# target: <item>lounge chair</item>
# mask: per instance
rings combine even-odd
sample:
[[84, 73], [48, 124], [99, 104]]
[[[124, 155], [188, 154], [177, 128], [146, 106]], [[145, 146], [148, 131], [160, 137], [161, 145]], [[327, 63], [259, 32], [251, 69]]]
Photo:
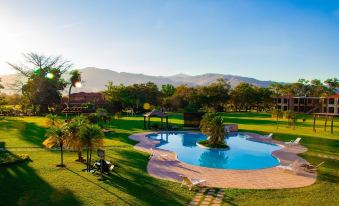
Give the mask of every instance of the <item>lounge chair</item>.
[[295, 160], [294, 162], [288, 165], [279, 165], [276, 167], [284, 170], [286, 170], [291, 171], [295, 173], [297, 172], [299, 164], [298, 166], [298, 160]]
[[306, 172], [315, 173], [318, 167], [319, 167], [326, 162], [324, 161], [315, 166], [311, 164], [303, 164], [300, 166], [305, 168], [304, 169]]
[[273, 133], [271, 133], [262, 137], [266, 138], [264, 139], [271, 139], [273, 135]]
[[290, 145], [298, 145], [301, 139], [300, 137], [296, 138], [294, 141], [292, 140], [288, 142], [285, 142], [285, 144]]
[[154, 148], [149, 149], [151, 150], [151, 154], [149, 158], [149, 159], [154, 158], [155, 158], [155, 159], [159, 157], [166, 158], [169, 156], [166, 154], [159, 154], [161, 155], [154, 153], [156, 152], [152, 149]]
[[179, 175], [182, 179], [181, 187], [186, 186], [189, 188], [190, 191], [195, 185], [198, 185], [206, 181], [207, 180], [200, 179], [196, 179], [190, 178], [184, 175]]

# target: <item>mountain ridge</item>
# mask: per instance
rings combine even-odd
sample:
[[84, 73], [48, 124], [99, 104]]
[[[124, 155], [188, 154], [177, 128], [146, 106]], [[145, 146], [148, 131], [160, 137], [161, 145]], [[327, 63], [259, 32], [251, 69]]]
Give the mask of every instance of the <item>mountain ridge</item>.
[[[86, 91], [89, 92], [96, 92], [104, 90], [108, 82], [112, 81], [114, 85], [124, 84], [125, 85], [130, 85], [136, 83], [145, 83], [150, 81], [155, 83], [159, 87], [164, 84], [171, 84], [175, 86], [184, 84], [190, 86], [203, 86], [208, 85], [216, 81], [217, 79], [222, 78], [228, 80], [233, 88], [242, 82], [250, 83], [256, 86], [263, 87], [267, 87], [275, 81], [266, 81], [260, 80], [253, 78], [227, 74], [209, 73], [197, 75], [190, 75], [182, 73], [177, 74], [169, 76], [158, 76], [148, 75], [140, 73], [119, 72], [109, 69], [104, 69], [93, 67], [86, 67], [81, 70], [83, 83], [83, 87], [79, 89], [74, 89], [74, 92]], [[2, 91], [5, 93], [13, 93], [14, 89], [11, 89], [11, 85], [16, 81], [20, 80], [23, 81], [18, 75], [14, 74], [10, 74], [8, 75], [0, 75], [1, 80], [2, 78], [2, 83], [6, 88]], [[68, 73], [64, 74], [64, 78], [68, 79]]]

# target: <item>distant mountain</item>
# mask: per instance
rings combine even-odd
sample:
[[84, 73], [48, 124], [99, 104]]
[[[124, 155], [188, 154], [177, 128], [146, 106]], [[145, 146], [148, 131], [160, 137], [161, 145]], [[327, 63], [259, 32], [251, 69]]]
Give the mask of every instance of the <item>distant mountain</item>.
[[[105, 89], [105, 85], [110, 81], [111, 81], [116, 85], [120, 84], [129, 85], [136, 83], [145, 83], [149, 81], [153, 82], [157, 85], [160, 86], [164, 84], [171, 84], [177, 86], [183, 84], [191, 86], [202, 86], [210, 84], [214, 82], [219, 78], [223, 78], [229, 81], [232, 87], [234, 87], [240, 83], [243, 82], [249, 83], [258, 86], [262, 87], [266, 87], [270, 85], [274, 81], [263, 81], [252, 78], [239, 76], [209, 73], [206, 74], [193, 76], [185, 74], [179, 74], [171, 76], [154, 76], [134, 73], [118, 72], [107, 69], [101, 69], [93, 67], [88, 67], [80, 70], [82, 74], [83, 83], [83, 87], [79, 89], [74, 89], [74, 92], [78, 91], [78, 92], [82, 91], [93, 92], [101, 91]], [[8, 93], [14, 92], [10, 88], [18, 79], [18, 75], [0, 75], [3, 83], [6, 88], [4, 91]], [[68, 78], [68, 74], [65, 74], [64, 78]]]

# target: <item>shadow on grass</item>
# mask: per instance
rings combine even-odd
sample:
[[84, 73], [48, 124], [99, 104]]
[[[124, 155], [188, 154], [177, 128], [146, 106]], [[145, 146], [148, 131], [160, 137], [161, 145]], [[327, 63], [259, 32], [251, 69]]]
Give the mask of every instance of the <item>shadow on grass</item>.
[[16, 129], [19, 133], [19, 139], [23, 140], [27, 142], [32, 143], [37, 146], [42, 146], [42, 142], [44, 141], [45, 137], [46, 128], [41, 127], [34, 123], [22, 121], [23, 120], [11, 119], [4, 119], [3, 121], [2, 119], [0, 126], [0, 130], [5, 131], [9, 129]]
[[[181, 205], [189, 201], [186, 197], [179, 192], [173, 192], [167, 182], [166, 184], [162, 184], [162, 180], [156, 179], [150, 176], [145, 172], [141, 171], [146, 171], [148, 160], [148, 155], [134, 151], [127, 150], [121, 149], [123, 150], [115, 151], [118, 154], [116, 155], [122, 158], [117, 160], [118, 167], [117, 172], [119, 176], [115, 174], [107, 177], [109, 181], [105, 183], [113, 186], [123, 192], [131, 195], [137, 197], [138, 202], [133, 202], [133, 205]], [[170, 183], [174, 185], [177, 183]], [[110, 157], [109, 155], [106, 156]]]
[[68, 189], [58, 190], [54, 188], [37, 175], [33, 169], [29, 165], [30, 163], [26, 161], [26, 162], [8, 165], [0, 165], [0, 205], [30, 205], [34, 206], [39, 205], [81, 205], [81, 202], [74, 196], [72, 192]]

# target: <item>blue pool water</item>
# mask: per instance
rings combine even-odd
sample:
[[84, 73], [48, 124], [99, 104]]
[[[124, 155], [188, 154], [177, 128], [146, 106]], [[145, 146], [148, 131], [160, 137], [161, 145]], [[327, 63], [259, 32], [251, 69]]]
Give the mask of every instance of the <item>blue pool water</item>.
[[148, 135], [149, 139], [160, 141], [155, 147], [175, 152], [177, 155], [179, 160], [186, 163], [199, 166], [212, 168], [249, 170], [252, 169], [259, 169], [273, 167], [279, 165], [279, 160], [271, 155], [273, 151], [281, 149], [281, 147], [277, 145], [257, 142], [248, 140], [246, 135], [240, 134], [235, 134], [225, 138], [226, 141], [230, 148], [220, 150], [208, 149], [202, 148], [196, 145], [197, 141], [207, 139], [205, 135], [198, 133], [178, 132], [180, 133], [167, 133], [152, 134]]

